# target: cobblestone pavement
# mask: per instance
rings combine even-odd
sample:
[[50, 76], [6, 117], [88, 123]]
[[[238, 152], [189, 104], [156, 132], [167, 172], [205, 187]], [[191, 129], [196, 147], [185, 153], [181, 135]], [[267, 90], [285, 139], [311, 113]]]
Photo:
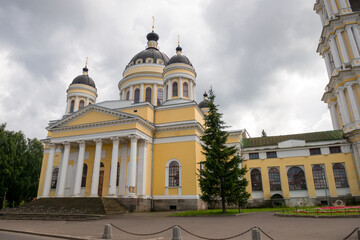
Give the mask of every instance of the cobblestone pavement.
[[[61, 234], [92, 239], [101, 239], [105, 224], [110, 223], [129, 232], [144, 233], [158, 232], [174, 225], [179, 225], [191, 232], [198, 235], [210, 238], [223, 238], [238, 234], [256, 226], [260, 228], [274, 239], [318, 239], [337, 240], [345, 238], [351, 231], [360, 226], [360, 218], [310, 218], [288, 217], [280, 217], [274, 216], [274, 213], [265, 212], [261, 213], [251, 213], [238, 216], [219, 216], [197, 217], [167, 217], [168, 213], [137, 213], [122, 215], [115, 215], [106, 217], [100, 220], [92, 221], [49, 221], [27, 220], [0, 220], [0, 228], [5, 229], [12, 229], [54, 234]], [[114, 239], [171, 239], [172, 234], [172, 230], [156, 235], [148, 236], [135, 236], [125, 233], [113, 228]], [[183, 240], [200, 239], [182, 231]], [[250, 233], [234, 239], [251, 239], [251, 233]], [[349, 239], [357, 239], [356, 233]], [[268, 238], [263, 235], [263, 240]]]

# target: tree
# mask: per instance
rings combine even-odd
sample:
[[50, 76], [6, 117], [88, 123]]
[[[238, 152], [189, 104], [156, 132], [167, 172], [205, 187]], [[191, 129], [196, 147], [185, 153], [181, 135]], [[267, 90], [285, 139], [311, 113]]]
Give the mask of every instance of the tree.
[[267, 137], [267, 135], [264, 129], [263, 128], [261, 135], [262, 133], [262, 137]]
[[1, 124], [0, 127], [0, 198], [2, 198], [2, 207], [4, 207], [5, 199], [12, 206], [17, 206], [23, 201], [29, 201], [36, 197], [43, 153], [43, 146], [41, 142], [36, 139], [26, 139], [22, 132], [15, 132], [6, 130], [6, 124]]
[[199, 176], [199, 181], [201, 192], [200, 198], [207, 203], [211, 204], [221, 200], [222, 210], [224, 214], [226, 211], [226, 204], [242, 204], [246, 202], [249, 196], [245, 189], [248, 184], [248, 180], [244, 177], [247, 171], [246, 167], [242, 166], [243, 159], [236, 153], [237, 149], [233, 146], [227, 146], [226, 143], [228, 137], [228, 133], [224, 129], [226, 128], [225, 123], [221, 120], [222, 114], [218, 112], [218, 108], [214, 103], [215, 95], [211, 88], [209, 94], [209, 109], [208, 113], [205, 117], [205, 132], [201, 139], [203, 143], [202, 145], [203, 153], [206, 157], [206, 160], [200, 163]]

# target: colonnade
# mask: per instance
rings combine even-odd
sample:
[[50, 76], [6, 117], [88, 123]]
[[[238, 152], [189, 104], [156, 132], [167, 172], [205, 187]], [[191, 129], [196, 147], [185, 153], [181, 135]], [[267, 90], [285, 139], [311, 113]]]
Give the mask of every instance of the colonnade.
[[[177, 83], [178, 81], [178, 96], [173, 96], [173, 84], [175, 81], [170, 80], [172, 79], [165, 79], [164, 81], [165, 87], [166, 85], [165, 92], [164, 101], [170, 100], [174, 97], [181, 98], [185, 97], [183, 95], [183, 87], [184, 81], [183, 77], [179, 77]], [[192, 100], [196, 101], [195, 86], [193, 83], [193, 81], [189, 79], [188, 83], [188, 97], [191, 101]]]
[[[330, 47], [328, 51], [324, 51], [323, 55], [326, 65], [328, 74], [330, 79], [335, 70], [340, 69], [342, 66], [347, 67], [347, 65], [352, 63], [356, 65], [360, 65], [360, 63], [353, 60], [360, 60], [360, 35], [359, 30], [357, 24], [352, 24], [350, 25], [346, 25], [345, 28], [336, 30], [335, 34], [329, 36], [329, 43]], [[349, 43], [350, 43], [350, 50], [345, 43], [345, 38], [344, 40], [343, 32], [345, 33]]]
[[[157, 105], [158, 91], [158, 89], [162, 89], [162, 86], [155, 83], [149, 86], [151, 86], [152, 93], [151, 100], [151, 104], [155, 106]], [[126, 92], [129, 91], [129, 98], [130, 100], [134, 100], [134, 90], [135, 90], [133, 85], [132, 84], [129, 88], [129, 90], [127, 90], [128, 88], [121, 90], [120, 95], [120, 99], [122, 100], [126, 100]], [[140, 85], [140, 95], [139, 102], [145, 102], [146, 98], [145, 93], [145, 85], [146, 84], [142, 83]], [[148, 85], [147, 87], [149, 87]]]
[[[110, 175], [108, 197], [117, 197], [116, 191], [117, 167], [119, 156], [119, 146], [121, 142], [120, 171], [119, 176], [120, 178], [118, 195], [129, 197], [146, 196], [147, 149], [148, 141], [140, 138], [137, 134], [131, 134], [126, 138], [114, 137], [101, 139], [101, 138], [90, 141], [83, 140], [74, 142], [66, 141], [62, 143], [52, 143], [48, 144], [50, 148], [46, 171], [45, 179], [43, 187], [42, 197], [49, 197], [55, 153], [57, 147], [63, 148], [63, 151], [60, 166], [60, 175], [56, 193], [56, 197], [64, 197], [66, 177], [67, 177], [67, 167], [69, 163], [70, 150], [71, 146], [78, 146], [79, 150], [75, 173], [72, 196], [75, 197], [80, 197], [81, 183], [83, 167], [85, 155], [86, 144], [95, 143], [95, 154], [91, 185], [90, 197], [98, 197], [99, 176], [102, 148], [104, 141], [112, 141], [112, 149]], [[130, 139], [130, 160], [127, 164], [128, 148], [128, 143]], [[137, 155], [138, 146], [139, 144], [139, 152]]]
[[[328, 106], [330, 110], [332, 122], [334, 129], [342, 129], [338, 120], [337, 113], [337, 107], [338, 109], [342, 124], [344, 126], [353, 122], [354, 121], [360, 121], [359, 100], [355, 91], [354, 87], [359, 86], [360, 84], [357, 80], [356, 82], [348, 82], [342, 87], [337, 87], [336, 92], [337, 101], [330, 102]], [[345, 90], [347, 94], [345, 96]]]

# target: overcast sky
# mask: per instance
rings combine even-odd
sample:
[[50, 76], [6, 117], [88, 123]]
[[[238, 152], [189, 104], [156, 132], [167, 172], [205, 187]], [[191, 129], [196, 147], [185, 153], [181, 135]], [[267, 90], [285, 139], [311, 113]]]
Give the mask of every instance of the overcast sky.
[[146, 45], [146, 34], [151, 31], [152, 16], [155, 16], [155, 30], [160, 36], [159, 49], [170, 57], [174, 55], [177, 44], [177, 35], [180, 35], [183, 52], [191, 61], [197, 72], [197, 102], [202, 101], [202, 94], [212, 86], [225, 121], [233, 129], [246, 129], [252, 137], [260, 136], [262, 128], [270, 135], [281, 135], [304, 132], [332, 130], [329, 112], [325, 103], [320, 101], [328, 80], [323, 59], [315, 52], [321, 31], [320, 19], [313, 10], [314, 0], [162, 0], [136, 0], [78, 1], [66, 0], [58, 1], [34, 0], [30, 1], [0, 0], [0, 123], [6, 122], [9, 130], [23, 131], [27, 137], [45, 139], [48, 121], [61, 118], [65, 111], [66, 99], [66, 89], [75, 77], [81, 74], [87, 55], [89, 59], [89, 74], [95, 81], [99, 95], [97, 102], [119, 99], [118, 83], [121, 79], [124, 68], [133, 56], [144, 49]]

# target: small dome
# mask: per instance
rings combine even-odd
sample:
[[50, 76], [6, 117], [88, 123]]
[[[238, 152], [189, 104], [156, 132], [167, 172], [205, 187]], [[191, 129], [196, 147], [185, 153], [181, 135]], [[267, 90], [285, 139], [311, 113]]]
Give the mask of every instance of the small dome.
[[207, 93], [206, 92], [203, 94], [204, 100], [202, 101], [198, 104], [199, 108], [208, 108], [209, 106], [209, 102]]
[[149, 32], [151, 33], [148, 33], [146, 37], [148, 41], [158, 41], [159, 39], [159, 35], [158, 34], [154, 32]]
[[187, 64], [191, 66], [192, 66], [192, 64], [188, 58], [186, 56], [182, 55], [182, 49], [179, 45], [176, 49], [176, 55], [175, 55], [172, 57], [170, 59], [166, 65], [166, 66], [171, 64], [178, 63], [182, 63]]
[[71, 84], [83, 84], [88, 85], [92, 87], [96, 88], [95, 83], [92, 78], [89, 77], [87, 73], [88, 73], [88, 69], [86, 67], [82, 69], [84, 73], [83, 74], [78, 76], [73, 80]]

